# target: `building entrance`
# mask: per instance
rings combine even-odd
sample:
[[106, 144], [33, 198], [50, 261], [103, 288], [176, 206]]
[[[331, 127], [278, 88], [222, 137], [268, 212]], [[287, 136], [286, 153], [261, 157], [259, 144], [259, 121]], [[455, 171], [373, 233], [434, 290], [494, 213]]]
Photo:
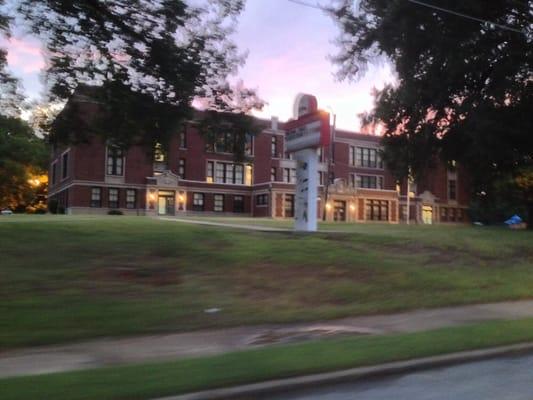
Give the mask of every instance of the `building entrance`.
[[345, 221], [346, 219], [346, 202], [344, 201], [340, 201], [336, 200], [338, 201], [334, 201], [334, 221]]
[[422, 211], [422, 219], [424, 224], [432, 224], [433, 220], [433, 207], [431, 206], [423, 206]]
[[159, 191], [158, 198], [158, 215], [175, 215], [175, 191]]

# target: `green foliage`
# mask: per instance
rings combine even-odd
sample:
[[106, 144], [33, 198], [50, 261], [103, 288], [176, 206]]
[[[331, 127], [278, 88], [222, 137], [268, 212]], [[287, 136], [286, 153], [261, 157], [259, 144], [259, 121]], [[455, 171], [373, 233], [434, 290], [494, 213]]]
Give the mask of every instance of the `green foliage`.
[[[226, 80], [245, 61], [230, 37], [236, 27], [236, 18], [245, 6], [243, 0], [207, 0], [203, 2], [133, 0], [125, 2], [121, 0], [97, 1], [54, 1], [12, 0], [10, 15], [39, 37], [46, 49], [47, 66], [45, 73], [51, 100], [70, 100], [68, 108], [49, 129], [53, 128], [52, 141], [58, 143], [74, 143], [87, 141], [90, 135], [99, 134], [123, 147], [139, 142], [151, 150], [157, 142], [167, 146], [170, 136], [191, 113], [191, 103], [195, 97], [211, 98], [215, 104], [221, 99], [231, 100], [227, 95], [229, 86]], [[9, 32], [10, 27], [8, 15], [0, 15], [0, 29]], [[249, 104], [254, 103], [255, 92], [249, 89], [240, 92]], [[0, 52], [0, 84], [9, 82], [9, 75], [1, 75], [3, 56]], [[248, 112], [241, 108], [235, 112]]]
[[251, 145], [251, 141], [254, 136], [261, 132], [262, 126], [258, 123], [254, 117], [241, 113], [220, 112], [208, 110], [204, 112], [200, 119], [199, 130], [206, 140], [208, 149], [225, 148], [224, 152], [233, 153], [235, 161], [245, 161], [247, 157], [246, 151], [247, 145]]
[[[126, 148], [134, 144], [145, 145], [147, 152], [154, 148], [157, 142], [167, 146], [171, 138], [180, 129], [182, 121], [191, 114], [188, 104], [176, 105], [153, 101], [150, 95], [132, 91], [129, 87], [125, 86], [120, 82], [109, 82], [100, 87], [90, 86], [81, 86], [70, 99], [65, 108], [52, 123], [51, 128], [50, 140], [55, 143], [77, 143], [89, 141], [92, 136], [97, 135], [103, 137], [121, 147]], [[76, 129], [71, 128], [76, 125]]]
[[34, 174], [45, 174], [48, 157], [47, 147], [44, 140], [35, 136], [31, 128], [23, 121], [16, 118], [0, 116], [0, 208], [7, 207], [14, 209], [22, 209], [34, 200], [36, 193], [36, 188], [32, 187], [28, 181]]
[[120, 210], [109, 210], [107, 214], [110, 215], [124, 215], [124, 213]]
[[[385, 139], [385, 160], [405, 178], [409, 165], [415, 177], [422, 174], [429, 161], [434, 159], [455, 160], [468, 168], [475, 192], [488, 191], [502, 175], [516, 175], [521, 168], [530, 168], [533, 162], [533, 119], [530, 114], [533, 107], [533, 82], [530, 75], [533, 62], [533, 33], [531, 29], [531, 12], [533, 1], [496, 0], [490, 2], [490, 8], [485, 0], [458, 2], [450, 0], [438, 1], [440, 7], [505, 25], [522, 32], [509, 31], [493, 25], [485, 24], [402, 0], [361, 0], [356, 7], [352, 1], [344, 0], [332, 12], [341, 29], [341, 35], [338, 41], [339, 53], [333, 60], [338, 64], [340, 77], [350, 79], [360, 77], [372, 62], [387, 60], [393, 64], [397, 73], [397, 82], [378, 92], [375, 101], [375, 110], [365, 118], [383, 122], [386, 128]], [[438, 3], [428, 0], [428, 4]]]

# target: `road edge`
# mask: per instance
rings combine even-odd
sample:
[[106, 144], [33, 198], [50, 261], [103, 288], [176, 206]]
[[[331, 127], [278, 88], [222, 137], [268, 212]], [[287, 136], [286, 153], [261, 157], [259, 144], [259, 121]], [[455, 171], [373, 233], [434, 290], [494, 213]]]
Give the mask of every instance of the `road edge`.
[[241, 398], [247, 396], [261, 396], [293, 390], [327, 384], [332, 384], [369, 378], [376, 378], [389, 375], [413, 372], [418, 370], [442, 367], [451, 365], [488, 359], [506, 355], [515, 355], [533, 352], [533, 342], [459, 352], [442, 355], [388, 363], [365, 367], [359, 367], [337, 371], [287, 378], [237, 386], [202, 391], [180, 395], [158, 398], [153, 400], [216, 400]]

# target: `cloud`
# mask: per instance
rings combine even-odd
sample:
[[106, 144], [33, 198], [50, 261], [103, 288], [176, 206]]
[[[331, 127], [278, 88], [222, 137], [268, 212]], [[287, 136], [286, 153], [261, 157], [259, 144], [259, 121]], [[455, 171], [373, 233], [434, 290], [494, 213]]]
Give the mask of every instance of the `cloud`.
[[7, 39], [0, 40], [0, 46], [6, 48], [8, 52], [7, 59], [9, 67], [14, 71], [26, 74], [36, 73], [42, 70], [45, 66], [45, 61], [42, 52], [41, 46], [35, 40], [29, 39], [23, 39], [11, 38], [6, 40]]

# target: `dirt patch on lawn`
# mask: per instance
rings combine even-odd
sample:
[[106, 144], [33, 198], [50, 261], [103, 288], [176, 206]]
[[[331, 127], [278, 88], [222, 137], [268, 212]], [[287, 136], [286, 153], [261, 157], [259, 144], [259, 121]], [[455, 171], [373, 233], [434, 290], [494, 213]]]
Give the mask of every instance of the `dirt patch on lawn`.
[[148, 257], [137, 257], [126, 260], [110, 260], [103, 265], [96, 266], [90, 273], [90, 279], [102, 283], [122, 283], [126, 285], [139, 285], [155, 287], [177, 285], [181, 283], [182, 279], [178, 271], [177, 265], [178, 261], [174, 258], [170, 259], [163, 257], [146, 256]]
[[282, 294], [289, 294], [298, 297], [297, 293], [305, 294], [305, 302], [309, 301], [309, 292], [315, 293], [322, 288], [335, 282], [350, 281], [362, 283], [373, 280], [379, 272], [370, 268], [366, 268], [336, 265], [326, 266], [300, 266], [296, 265], [290, 266], [281, 266], [274, 264], [264, 263], [246, 267], [231, 274], [231, 285], [240, 297], [243, 297], [250, 301], [267, 301]]

